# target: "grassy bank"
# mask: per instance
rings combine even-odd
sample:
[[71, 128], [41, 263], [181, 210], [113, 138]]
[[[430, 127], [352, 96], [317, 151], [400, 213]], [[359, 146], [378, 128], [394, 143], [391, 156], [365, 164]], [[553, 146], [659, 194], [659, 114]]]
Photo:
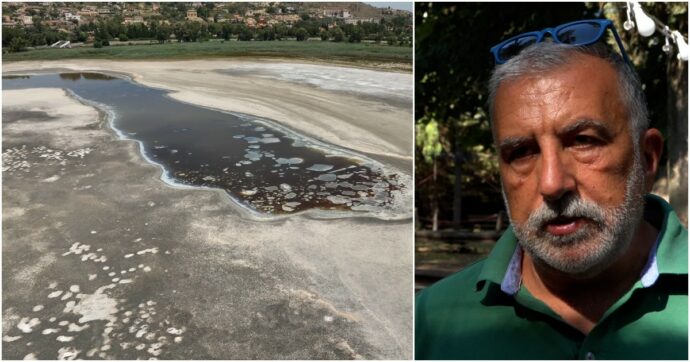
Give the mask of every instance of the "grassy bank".
[[175, 43], [143, 45], [126, 45], [105, 47], [98, 49], [90, 47], [82, 47], [70, 49], [41, 49], [15, 53], [3, 54], [3, 61], [48, 60], [76, 59], [147, 60], [157, 59], [166, 60], [176, 60], [202, 58], [229, 57], [278, 57], [317, 60], [353, 62], [381, 62], [409, 64], [411, 68], [412, 56], [412, 49], [408, 47], [389, 46], [380, 44], [342, 43], [315, 41], [302, 42], [290, 41], [265, 41], [259, 42], [214, 41], [199, 43]]

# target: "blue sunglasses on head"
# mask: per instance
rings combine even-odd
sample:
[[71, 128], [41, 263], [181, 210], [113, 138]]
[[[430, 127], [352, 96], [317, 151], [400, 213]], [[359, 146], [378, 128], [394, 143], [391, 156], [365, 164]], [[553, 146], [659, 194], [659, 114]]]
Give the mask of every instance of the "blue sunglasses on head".
[[624, 48], [621, 40], [611, 21], [606, 19], [592, 19], [576, 21], [564, 24], [551, 28], [546, 28], [540, 31], [527, 32], [508, 39], [491, 48], [496, 64], [503, 64], [529, 46], [536, 43], [542, 42], [548, 33], [555, 43], [566, 44], [576, 46], [585, 46], [593, 44], [601, 40], [607, 28], [611, 29], [625, 62], [629, 64], [629, 60]]

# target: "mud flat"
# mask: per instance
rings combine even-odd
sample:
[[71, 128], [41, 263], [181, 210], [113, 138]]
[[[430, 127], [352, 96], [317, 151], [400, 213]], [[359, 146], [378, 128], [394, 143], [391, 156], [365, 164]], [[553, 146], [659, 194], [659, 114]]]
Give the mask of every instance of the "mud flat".
[[[267, 70], [294, 71], [287, 62], [260, 60], [239, 61], [235, 60], [202, 60], [162, 62], [90, 60], [73, 60], [68, 61], [32, 61], [3, 64], [3, 72], [60, 69], [84, 72], [94, 71], [123, 73], [132, 77], [134, 81], [147, 86], [172, 91], [171, 97], [180, 101], [217, 109], [248, 114], [280, 121], [284, 125], [296, 131], [332, 144], [344, 146], [377, 157], [384, 157], [387, 162], [396, 162], [396, 166], [408, 168], [411, 174], [413, 156], [412, 95], [412, 73], [406, 73], [361, 71], [368, 72], [370, 82], [376, 82], [378, 73], [379, 83], [384, 83], [393, 75], [409, 79], [408, 86], [399, 90], [399, 94], [409, 93], [409, 105], [403, 106], [398, 102], [382, 102], [381, 97], [390, 97], [389, 93], [356, 95], [358, 89], [367, 85], [352, 84], [350, 93], [315, 87], [311, 84], [295, 82], [289, 75], [268, 77], [265, 70], [261, 72], [252, 71], [262, 67]], [[315, 72], [331, 72], [337, 78], [337, 67], [320, 64], [311, 64], [321, 68]], [[324, 79], [322, 83], [327, 89], [329, 82]], [[351, 72], [357, 69], [341, 68]], [[395, 88], [401, 85], [390, 85]]]
[[[298, 215], [275, 221], [246, 220], [221, 191], [175, 188], [160, 181], [160, 169], [144, 160], [135, 142], [119, 140], [109, 127], [105, 115], [69, 96], [63, 89], [3, 90], [3, 359], [105, 358], [290, 359], [411, 358], [412, 222], [347, 218], [319, 221]], [[177, 98], [185, 101], [204, 100], [206, 106], [223, 109], [223, 78], [181, 62], [163, 63], [156, 72], [131, 62], [109, 70], [120, 72], [136, 69], [146, 85], [178, 82]], [[346, 122], [307, 127], [303, 119], [302, 127], [311, 128], [312, 134], [345, 143], [360, 151], [400, 160], [411, 156], [411, 146], [405, 152], [402, 141], [378, 142], [376, 132], [357, 122], [345, 133]], [[86, 62], [78, 64], [39, 64], [39, 68], [90, 67]], [[3, 70], [30, 69], [37, 64], [12, 63]], [[345, 112], [341, 107], [326, 108], [321, 114]], [[302, 91], [325, 94], [307, 84]], [[284, 112], [305, 111], [304, 103]], [[360, 142], [346, 143], [362, 130]], [[328, 92], [323, 99], [334, 101], [340, 98]], [[371, 101], [372, 109], [386, 105]], [[313, 113], [306, 117], [318, 123]], [[212, 84], [203, 88], [204, 80]]]

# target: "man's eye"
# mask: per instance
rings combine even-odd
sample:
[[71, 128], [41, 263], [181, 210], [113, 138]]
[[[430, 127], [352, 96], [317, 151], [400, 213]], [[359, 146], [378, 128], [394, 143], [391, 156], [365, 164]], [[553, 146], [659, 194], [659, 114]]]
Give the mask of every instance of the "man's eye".
[[519, 161], [534, 154], [534, 150], [530, 147], [520, 147], [512, 149], [507, 155], [506, 160], [509, 163], [516, 162], [514, 161]]
[[602, 144], [603, 142], [599, 139], [595, 137], [586, 135], [578, 135], [574, 137], [573, 142], [573, 146], [578, 147], [597, 146]]

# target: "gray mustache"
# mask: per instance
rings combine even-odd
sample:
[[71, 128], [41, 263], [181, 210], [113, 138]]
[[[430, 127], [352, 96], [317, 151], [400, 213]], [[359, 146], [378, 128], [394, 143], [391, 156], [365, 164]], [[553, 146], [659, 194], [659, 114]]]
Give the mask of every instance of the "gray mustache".
[[600, 206], [593, 202], [584, 200], [574, 195], [572, 195], [560, 199], [556, 201], [547, 201], [530, 215], [527, 221], [528, 226], [534, 229], [543, 229], [549, 223], [558, 218], [584, 218], [589, 219], [595, 223], [600, 225], [605, 223], [606, 217], [605, 218], [606, 211]]

